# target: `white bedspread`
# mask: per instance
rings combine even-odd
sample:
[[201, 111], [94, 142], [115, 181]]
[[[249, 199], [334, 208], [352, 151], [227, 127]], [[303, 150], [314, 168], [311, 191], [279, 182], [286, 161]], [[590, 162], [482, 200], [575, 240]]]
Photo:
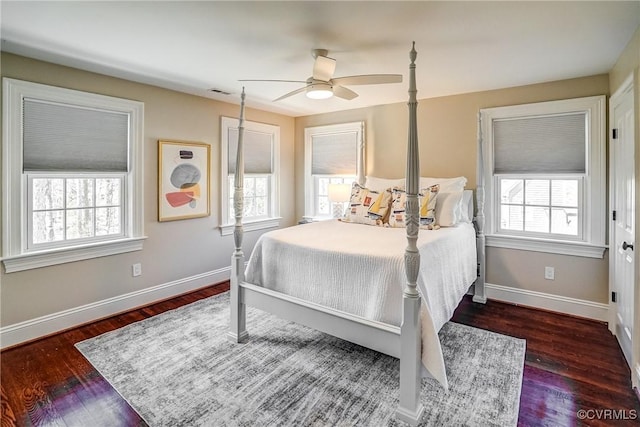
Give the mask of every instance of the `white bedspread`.
[[[245, 274], [245, 281], [336, 309], [399, 327], [402, 317], [402, 290], [405, 285], [404, 252], [407, 245], [406, 230], [349, 223], [332, 220], [301, 225], [272, 231], [261, 236], [252, 252]], [[450, 318], [462, 298], [475, 279], [477, 270], [475, 232], [472, 224], [464, 223], [454, 227], [442, 228], [438, 230], [420, 230], [418, 245], [421, 256], [421, 266], [418, 281], [419, 290], [424, 299], [421, 314], [422, 338], [422, 360], [428, 372], [446, 388], [448, 387], [442, 352], [437, 333]]]

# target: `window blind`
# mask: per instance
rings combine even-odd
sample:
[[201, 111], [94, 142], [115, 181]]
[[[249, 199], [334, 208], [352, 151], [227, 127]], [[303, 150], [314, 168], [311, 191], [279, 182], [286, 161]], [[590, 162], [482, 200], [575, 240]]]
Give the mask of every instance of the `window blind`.
[[586, 167], [586, 114], [581, 112], [561, 115], [493, 120], [494, 159], [494, 173], [585, 173]]
[[126, 113], [100, 110], [64, 104], [51, 103], [41, 100], [25, 98], [23, 102], [23, 171], [92, 171], [97, 172], [116, 171], [128, 171], [129, 117]]
[[343, 175], [356, 175], [357, 171], [357, 133], [352, 132], [317, 135], [312, 137], [312, 174]]
[[[253, 131], [245, 129], [243, 142], [244, 150], [244, 173], [267, 174], [271, 174], [273, 170], [272, 136], [269, 134]], [[237, 150], [239, 133], [237, 128], [229, 128], [228, 141], [228, 174], [234, 174], [236, 169]]]

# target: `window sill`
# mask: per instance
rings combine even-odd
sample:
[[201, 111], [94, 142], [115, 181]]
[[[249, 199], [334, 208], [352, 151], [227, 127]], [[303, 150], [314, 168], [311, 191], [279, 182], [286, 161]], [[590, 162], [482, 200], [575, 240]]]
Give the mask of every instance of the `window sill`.
[[596, 245], [579, 242], [560, 241], [543, 239], [527, 238], [511, 236], [491, 235], [486, 235], [486, 246], [493, 247], [522, 250], [566, 255], [583, 257], [598, 258], [602, 259], [607, 246], [601, 245]]
[[55, 249], [30, 253], [26, 253], [15, 256], [6, 257], [2, 259], [6, 273], [10, 273], [44, 267], [77, 261], [141, 250], [146, 237], [139, 237], [135, 238], [130, 238], [114, 241], [83, 245], [76, 246], [67, 248]]
[[[244, 232], [278, 227], [280, 224], [281, 217], [275, 217], [266, 219], [243, 222], [242, 224]], [[224, 236], [233, 234], [235, 224], [226, 224], [219, 227], [222, 235]]]

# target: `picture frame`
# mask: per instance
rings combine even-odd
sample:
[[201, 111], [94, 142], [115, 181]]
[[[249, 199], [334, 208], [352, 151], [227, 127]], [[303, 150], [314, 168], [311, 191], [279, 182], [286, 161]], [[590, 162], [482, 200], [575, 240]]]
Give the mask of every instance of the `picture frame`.
[[211, 148], [209, 144], [198, 142], [162, 140], [158, 140], [158, 218], [159, 222], [205, 217], [210, 215], [210, 156]]

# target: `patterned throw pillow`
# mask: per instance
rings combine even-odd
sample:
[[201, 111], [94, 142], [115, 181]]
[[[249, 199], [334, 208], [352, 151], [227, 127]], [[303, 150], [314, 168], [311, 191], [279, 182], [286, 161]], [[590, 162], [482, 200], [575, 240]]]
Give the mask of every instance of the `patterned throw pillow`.
[[[438, 184], [425, 188], [421, 189], [418, 195], [419, 205], [419, 223], [421, 229], [437, 229], [440, 227], [436, 223], [435, 211], [437, 198], [440, 186]], [[406, 193], [404, 189], [400, 188], [392, 188], [392, 195], [391, 212], [388, 220], [390, 227], [401, 228], [406, 226], [405, 210], [406, 198]]]
[[391, 193], [388, 189], [380, 192], [371, 190], [354, 182], [352, 189], [348, 210], [346, 216], [345, 221], [349, 222], [372, 225], [383, 225], [389, 210], [391, 198]]

